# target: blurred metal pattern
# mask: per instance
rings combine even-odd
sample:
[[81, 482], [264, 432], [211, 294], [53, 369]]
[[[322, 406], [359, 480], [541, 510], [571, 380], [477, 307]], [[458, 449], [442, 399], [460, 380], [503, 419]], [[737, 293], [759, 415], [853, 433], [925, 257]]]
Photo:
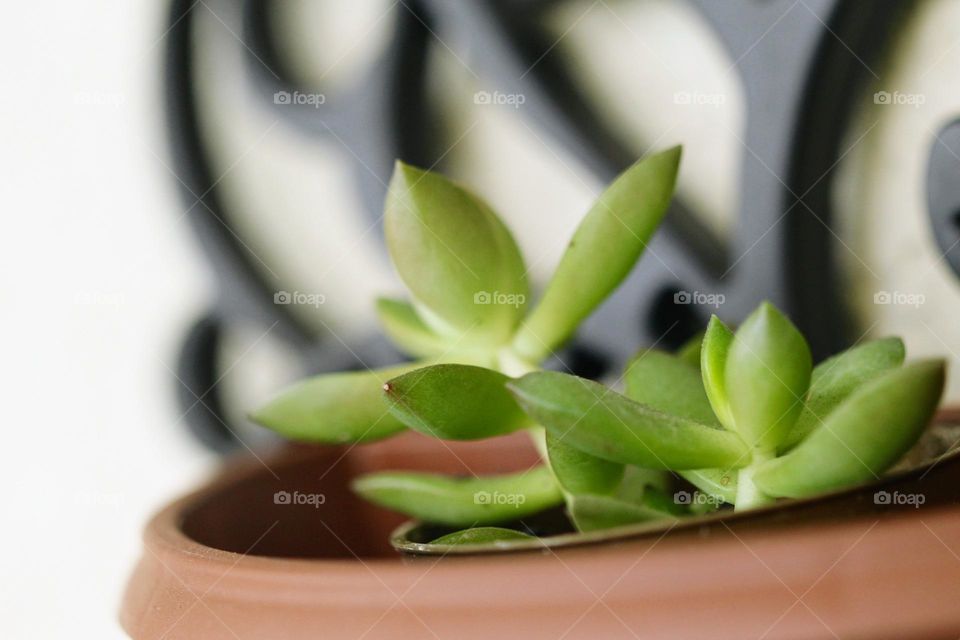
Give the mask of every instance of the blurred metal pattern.
[[[720, 292], [727, 298], [723, 314], [737, 320], [764, 297], [788, 310], [807, 334], [818, 357], [838, 349], [851, 338], [842, 300], [834, 285], [829, 192], [853, 104], [871, 78], [871, 65], [883, 51], [897, 18], [911, 4], [858, 0], [789, 0], [691, 0], [726, 45], [747, 89], [747, 116], [742, 158], [741, 208], [729, 243], [723, 242], [679, 200], [652, 245], [657, 259], [645, 259], [618, 294], [589, 321], [563, 356], [573, 369], [596, 376], [623, 359], [622, 346], [628, 336], [672, 347], [688, 337], [711, 310], [673, 303], [678, 290]], [[394, 158], [430, 167], [443, 158], [444, 141], [431, 138], [427, 52], [441, 42], [472, 63], [489, 89], [526, 95], [524, 114], [548, 141], [578, 160], [584, 169], [606, 182], [636, 159], [598, 114], [572, 78], [542, 17], [557, 2], [493, 0], [404, 0], [395, 5], [395, 31], [380, 60], [345, 93], [319, 107], [274, 104], [276, 92], [311, 91], [299, 85], [276, 48], [271, 22], [276, 0], [214, 3], [221, 18], [241, 30], [251, 92], [277, 119], [308, 137], [335, 137], [348, 148], [358, 193], [372, 219], [379, 217]], [[326, 352], [322, 340], [272, 300], [273, 290], [239, 248], [198, 123], [191, 35], [198, 7], [192, 0], [171, 0], [165, 83], [170, 140], [188, 204], [201, 196], [188, 215], [215, 268], [222, 293], [213, 311], [199, 323], [184, 347], [181, 370], [207, 371], [222, 327], [241, 319], [267, 326], [274, 323], [316, 371], [351, 365], [341, 348]], [[202, 404], [187, 417], [199, 432], [209, 428], [218, 433], [202, 439], [224, 450], [231, 446], [225, 418]], [[210, 377], [191, 376], [197, 395], [217, 392]]]

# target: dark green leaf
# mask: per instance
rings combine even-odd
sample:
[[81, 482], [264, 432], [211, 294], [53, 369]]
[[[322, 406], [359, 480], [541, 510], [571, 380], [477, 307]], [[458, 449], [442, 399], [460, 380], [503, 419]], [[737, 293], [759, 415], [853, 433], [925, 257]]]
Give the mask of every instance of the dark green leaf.
[[569, 493], [584, 493], [607, 494], [612, 493], [619, 485], [624, 475], [625, 465], [595, 457], [569, 446], [548, 433], [546, 439], [549, 463], [562, 487]]
[[[698, 366], [694, 366], [676, 356], [650, 350], [642, 353], [629, 364], [625, 379], [627, 396], [631, 399], [658, 410], [712, 426], [720, 426], [705, 392], [703, 381]], [[736, 472], [717, 469], [677, 471], [680, 475], [707, 494], [722, 495], [725, 501], [732, 502], [736, 494]]]
[[741, 466], [750, 463], [750, 452], [737, 435], [683, 418], [667, 414], [630, 400], [595, 382], [556, 372], [539, 372], [529, 374], [508, 385], [527, 414], [559, 440], [586, 453], [611, 461], [654, 469], [692, 469]]
[[506, 434], [531, 424], [504, 384], [511, 379], [501, 373], [480, 367], [454, 364], [439, 364], [410, 372], [389, 381], [384, 387], [391, 413], [407, 426], [417, 431], [443, 439], [460, 440], [471, 440]]
[[655, 350], [642, 351], [629, 365], [624, 378], [626, 395], [633, 400], [663, 412], [687, 418], [709, 426], [720, 426], [707, 397], [699, 370], [676, 356]]
[[671, 503], [667, 497], [650, 490], [648, 500], [640, 504], [625, 501], [614, 497], [586, 494], [573, 496], [568, 509], [578, 531], [585, 532], [605, 529], [654, 520], [669, 519], [676, 519], [678, 515], [676, 506]]
[[523, 540], [532, 540], [534, 537], [516, 530], [496, 527], [476, 527], [455, 532], [439, 537], [429, 543], [436, 545], [476, 545]]

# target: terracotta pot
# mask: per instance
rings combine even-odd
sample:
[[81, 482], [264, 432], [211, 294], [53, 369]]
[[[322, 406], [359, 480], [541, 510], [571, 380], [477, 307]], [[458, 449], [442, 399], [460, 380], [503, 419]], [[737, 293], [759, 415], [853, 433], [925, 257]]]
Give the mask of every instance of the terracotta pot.
[[[231, 465], [205, 488], [166, 507], [146, 527], [144, 554], [129, 583], [121, 611], [121, 624], [133, 638], [281, 638], [288, 640], [303, 638], [642, 638], [957, 637], [960, 632], [960, 462], [954, 457], [923, 471], [913, 471], [858, 490], [652, 534], [638, 534], [618, 541], [498, 555], [433, 557], [401, 556], [388, 545], [389, 534], [403, 519], [360, 501], [349, 492], [348, 480], [357, 473], [386, 468], [489, 472], [514, 470], [535, 463], [536, 456], [522, 436], [451, 446], [411, 434], [382, 443], [350, 449], [292, 447], [263, 464], [250, 460]], [[875, 490], [923, 495], [924, 505], [875, 504]], [[299, 491], [301, 504], [277, 504], [275, 493]], [[323, 494], [324, 504], [310, 504], [312, 494]]]

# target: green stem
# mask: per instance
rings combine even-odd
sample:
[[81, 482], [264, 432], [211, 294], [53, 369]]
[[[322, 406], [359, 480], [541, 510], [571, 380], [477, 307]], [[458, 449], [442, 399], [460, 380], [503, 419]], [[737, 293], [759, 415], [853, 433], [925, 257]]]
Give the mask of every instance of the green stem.
[[775, 499], [763, 493], [754, 483], [753, 477], [758, 468], [765, 462], [775, 457], [775, 452], [758, 449], [754, 449], [751, 465], [739, 470], [737, 490], [735, 501], [735, 511], [743, 511], [773, 503]]
[[[498, 371], [514, 378], [518, 378], [528, 373], [541, 370], [540, 368], [517, 354], [512, 348], [506, 347], [499, 352], [496, 359]], [[527, 430], [535, 447], [543, 461], [549, 463], [545, 439], [545, 431], [542, 426], [534, 425]]]

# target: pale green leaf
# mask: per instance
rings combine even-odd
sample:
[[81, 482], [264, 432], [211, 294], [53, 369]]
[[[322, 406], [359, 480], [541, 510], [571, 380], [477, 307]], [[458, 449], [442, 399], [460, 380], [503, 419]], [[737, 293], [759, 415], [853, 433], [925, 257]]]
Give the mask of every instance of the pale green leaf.
[[460, 478], [428, 473], [406, 472], [383, 472], [366, 475], [355, 479], [352, 486], [357, 493], [371, 502], [422, 521], [450, 526], [469, 526], [501, 523], [524, 518], [562, 503], [562, 495], [551, 471], [544, 465], [526, 471], [493, 476]]
[[422, 363], [411, 364], [375, 370], [324, 374], [305, 379], [283, 390], [268, 403], [251, 414], [252, 420], [291, 439], [332, 444], [373, 441], [392, 435], [404, 429], [404, 425], [390, 413], [381, 388], [388, 379], [424, 365]]
[[423, 322], [412, 305], [404, 301], [382, 297], [377, 299], [376, 308], [377, 314], [384, 331], [394, 344], [407, 354], [416, 357], [433, 357], [444, 353], [450, 349], [453, 340], [439, 336]]
[[385, 208], [385, 229], [389, 251], [397, 271], [417, 302], [420, 315], [424, 322], [441, 335], [457, 340], [488, 344], [500, 344], [509, 339], [523, 313], [528, 291], [524, 264], [518, 248], [510, 233], [490, 207], [475, 195], [440, 175], [398, 162], [388, 191]]
[[936, 410], [944, 384], [944, 363], [940, 360], [925, 360], [891, 370], [862, 385], [828, 415], [823, 424], [786, 455], [763, 464], [754, 474], [754, 483], [767, 495], [778, 497], [803, 497], [875, 480], [909, 450], [920, 436]]
[[763, 451], [773, 452], [790, 431], [803, 407], [803, 401], [809, 385], [812, 365], [810, 351], [806, 341], [793, 324], [770, 303], [763, 303], [747, 319], [737, 331], [729, 349], [725, 370], [725, 386], [735, 427], [745, 441]]
[[583, 219], [570, 242], [541, 300], [521, 326], [513, 343], [516, 350], [528, 360], [539, 361], [568, 339], [582, 322], [627, 276], [646, 247], [667, 210], [674, 188], [681, 152], [678, 146], [644, 158], [623, 172], [605, 191]]
[[823, 361], [813, 370], [809, 392], [802, 410], [786, 439], [778, 449], [782, 452], [789, 450], [805, 438], [821, 424], [823, 419], [847, 397], [864, 383], [903, 363], [905, 352], [903, 342], [895, 337], [872, 341], [852, 348]]
[[706, 330], [700, 352], [701, 356], [700, 369], [704, 388], [714, 412], [722, 425], [731, 430], [735, 429], [726, 390], [725, 371], [729, 349], [734, 337], [733, 333], [717, 316], [712, 316]]

